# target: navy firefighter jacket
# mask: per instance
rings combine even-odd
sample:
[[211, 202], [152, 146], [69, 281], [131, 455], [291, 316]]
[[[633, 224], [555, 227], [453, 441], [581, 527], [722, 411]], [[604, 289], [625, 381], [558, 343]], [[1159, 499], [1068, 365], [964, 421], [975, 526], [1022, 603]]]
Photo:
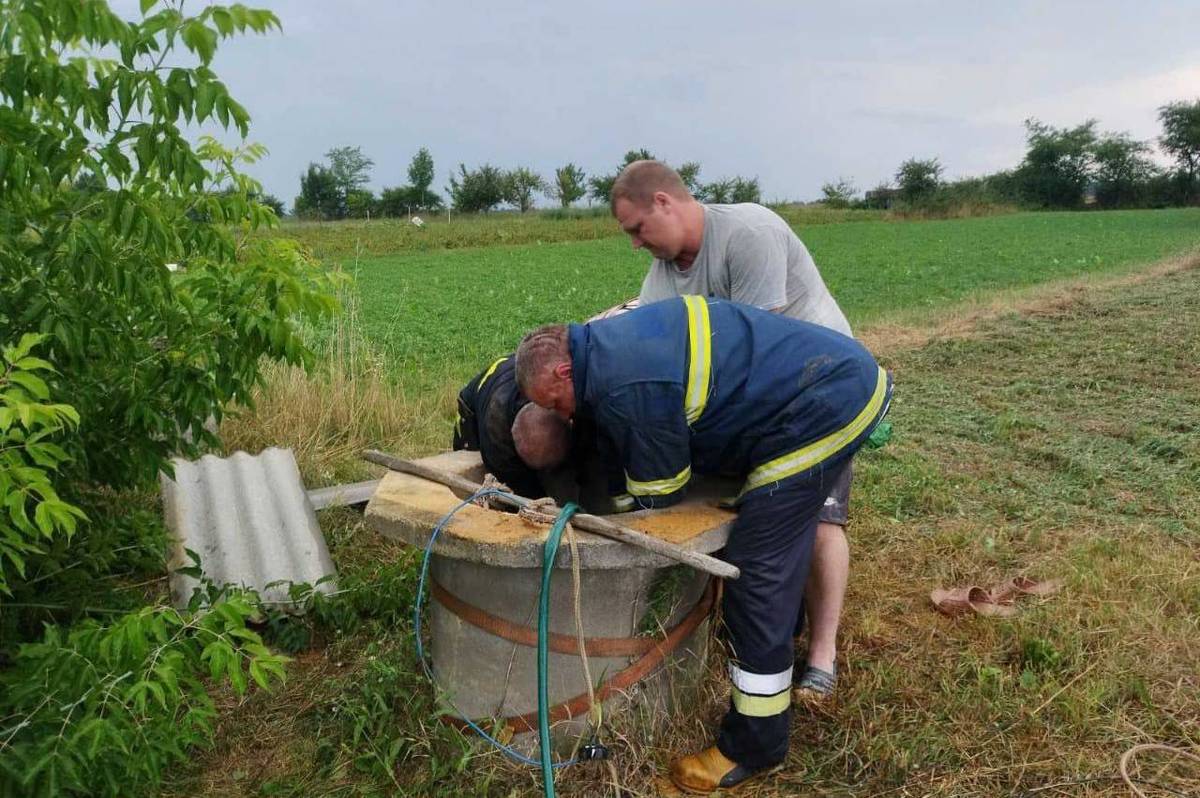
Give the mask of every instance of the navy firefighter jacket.
[[517, 453], [511, 430], [516, 414], [529, 401], [518, 389], [515, 378], [515, 360], [510, 354], [494, 361], [463, 387], [458, 396], [458, 418], [455, 425], [452, 449], [479, 451], [486, 469], [519, 495], [537, 497], [545, 494], [538, 473], [527, 466]]
[[865, 438], [884, 415], [890, 395], [889, 378], [865, 348], [855, 340], [826, 328], [734, 302], [688, 295], [647, 305], [610, 318], [568, 328], [578, 414], [592, 417], [623, 468], [624, 485], [610, 484], [612, 494], [628, 493], [625, 508], [668, 506], [681, 498], [693, 472], [745, 476], [742, 495], [809, 472]]

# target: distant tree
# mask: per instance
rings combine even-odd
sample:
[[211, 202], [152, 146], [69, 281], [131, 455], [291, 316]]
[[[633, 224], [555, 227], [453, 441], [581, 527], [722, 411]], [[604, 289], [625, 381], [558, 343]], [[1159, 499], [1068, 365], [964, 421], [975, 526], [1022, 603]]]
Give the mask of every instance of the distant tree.
[[498, 168], [485, 164], [473, 170], [467, 170], [464, 164], [460, 163], [459, 178], [451, 174], [448, 190], [454, 209], [464, 212], [488, 212], [505, 200], [505, 186], [504, 173]]
[[593, 200], [603, 204], [608, 204], [611, 198], [612, 188], [618, 174], [610, 174], [608, 175], [600, 175], [594, 176], [588, 179], [589, 195]]
[[407, 205], [416, 210], [436, 210], [441, 208], [443, 204], [441, 197], [429, 189], [435, 177], [434, 161], [427, 148], [422, 146], [414, 156], [408, 168], [408, 174], [410, 185]]
[[699, 201], [714, 204], [754, 202], [761, 202], [761, 191], [758, 178], [746, 178], [739, 176], [724, 178], [712, 182], [699, 185], [693, 194]]
[[1092, 153], [1094, 165], [1093, 178], [1095, 182], [1097, 203], [1106, 208], [1129, 207], [1140, 207], [1146, 203], [1151, 179], [1155, 176], [1158, 170], [1153, 162], [1147, 157], [1151, 149], [1148, 143], [1134, 140], [1126, 133], [1107, 133], [1095, 143]]
[[910, 158], [902, 163], [898, 169], [895, 176], [898, 186], [899, 198], [910, 205], [918, 205], [932, 198], [941, 183], [942, 166], [937, 158], [925, 159]]
[[345, 198], [351, 192], [365, 187], [370, 178], [370, 171], [375, 163], [363, 154], [360, 146], [344, 146], [331, 149], [325, 155], [329, 162], [329, 168], [335, 178], [339, 190]]
[[1082, 203], [1084, 191], [1091, 177], [1094, 145], [1096, 141], [1095, 120], [1090, 120], [1073, 128], [1056, 128], [1029, 118], [1025, 123], [1027, 134], [1027, 152], [1015, 175], [1022, 199], [1027, 203], [1036, 207], [1057, 208], [1077, 207]]
[[406, 217], [409, 212], [410, 205], [408, 201], [410, 194], [410, 186], [398, 186], [396, 187], [385, 187], [381, 192], [377, 204], [378, 213], [382, 216], [393, 217]]
[[376, 198], [370, 190], [360, 188], [349, 191], [346, 196], [346, 218], [368, 218], [373, 214], [377, 215]]
[[286, 210], [283, 201], [274, 195], [265, 193], [256, 196], [257, 201], [269, 208], [276, 214], [276, 216], [281, 218], [286, 215]]
[[738, 176], [733, 178], [731, 192], [731, 202], [736, 203], [757, 203], [761, 202], [761, 193], [758, 178], [745, 178]]
[[1194, 102], [1190, 103], [1180, 101], [1159, 107], [1158, 116], [1163, 128], [1163, 134], [1158, 141], [1164, 151], [1175, 159], [1179, 169], [1179, 181], [1183, 184], [1186, 201], [1194, 201], [1200, 198], [1200, 98]]
[[733, 193], [735, 187], [735, 183], [733, 179], [726, 178], [714, 181], [701, 186], [700, 195], [701, 201], [714, 204], [725, 204], [732, 201]]
[[555, 181], [547, 186], [546, 193], [548, 197], [559, 201], [562, 208], [568, 208], [576, 201], [584, 197], [587, 191], [585, 182], [586, 176], [583, 170], [572, 163], [565, 164], [565, 166], [555, 169]]
[[104, 179], [95, 172], [91, 171], [84, 171], [73, 181], [72, 188], [76, 191], [85, 194], [93, 194], [98, 192], [105, 191], [108, 187]]
[[822, 203], [830, 208], [849, 208], [853, 203], [858, 192], [857, 187], [848, 178], [839, 178], [836, 183], [828, 182], [822, 185]]
[[[637, 160], [657, 160], [651, 152], [644, 148], [629, 150], [625, 154], [622, 162], [613, 173], [606, 175], [597, 175], [588, 180], [590, 198], [605, 204], [610, 202], [612, 187], [620, 173], [625, 167]], [[697, 164], [697, 173], [699, 168]]]
[[310, 163], [307, 172], [300, 176], [300, 193], [294, 201], [294, 211], [296, 216], [301, 217], [325, 219], [338, 219], [344, 216], [344, 199], [339, 190], [337, 179], [330, 169], [319, 164]]
[[700, 162], [690, 161], [683, 164], [676, 170], [685, 186], [694, 197], [698, 197], [702, 191], [702, 187], [699, 181], [699, 175], [701, 168]]
[[401, 218], [405, 218], [410, 214], [427, 211], [437, 211], [444, 208], [444, 203], [440, 195], [427, 189], [423, 191], [415, 186], [406, 185], [383, 189], [375, 206], [376, 212], [380, 215]]
[[546, 181], [539, 175], [527, 167], [519, 167], [505, 172], [503, 179], [503, 197], [504, 201], [516, 206], [523, 214], [532, 208], [534, 195], [540, 192], [545, 192], [548, 188]]

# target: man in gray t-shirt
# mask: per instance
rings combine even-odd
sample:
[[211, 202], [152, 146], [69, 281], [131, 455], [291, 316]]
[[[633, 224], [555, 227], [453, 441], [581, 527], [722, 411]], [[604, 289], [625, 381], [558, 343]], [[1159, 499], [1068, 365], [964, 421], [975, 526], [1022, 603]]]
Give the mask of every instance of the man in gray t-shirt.
[[[610, 208], [635, 248], [646, 248], [654, 257], [638, 298], [642, 304], [686, 294], [725, 298], [819, 324], [851, 336], [850, 325], [825, 285], [806, 247], [781, 217], [759, 204], [703, 205], [695, 200], [675, 171], [656, 161], [636, 161], [624, 169], [613, 186]], [[845, 535], [850, 479], [849, 468], [839, 478], [820, 518], [806, 597], [809, 637], [806, 669], [797, 678], [798, 698], [821, 697], [832, 691], [835, 681], [836, 634], [848, 578], [849, 550]]]
[[782, 218], [767, 208], [754, 203], [703, 205], [696, 203], [703, 214], [701, 245], [688, 264], [680, 264], [680, 255], [674, 260], [655, 258], [643, 282], [639, 297], [642, 304], [687, 294], [725, 298], [781, 313], [786, 316], [819, 324], [850, 336], [851, 329], [841, 310], [828, 291], [806, 247]]

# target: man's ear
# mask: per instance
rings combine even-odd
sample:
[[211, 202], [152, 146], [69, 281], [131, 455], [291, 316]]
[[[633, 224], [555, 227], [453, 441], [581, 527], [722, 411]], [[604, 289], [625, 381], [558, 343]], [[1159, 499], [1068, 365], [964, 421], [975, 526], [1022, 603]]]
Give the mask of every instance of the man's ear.
[[568, 361], [563, 361], [554, 366], [552, 374], [553, 373], [556, 378], [569, 380], [573, 378], [572, 364]]
[[666, 192], [662, 191], [656, 191], [652, 196], [652, 204], [654, 208], [661, 211], [666, 209], [674, 204], [674, 198]]

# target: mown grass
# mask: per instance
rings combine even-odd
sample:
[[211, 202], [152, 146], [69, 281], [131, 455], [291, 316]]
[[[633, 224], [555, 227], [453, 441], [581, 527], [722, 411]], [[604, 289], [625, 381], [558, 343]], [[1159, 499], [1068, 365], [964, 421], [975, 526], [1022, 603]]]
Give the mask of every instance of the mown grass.
[[[839, 654], [840, 692], [835, 703], [794, 713], [792, 750], [784, 769], [743, 793], [754, 797], [814, 794], [970, 796], [1127, 794], [1112, 780], [1120, 753], [1138, 741], [1200, 747], [1200, 569], [1200, 411], [1194, 402], [1200, 379], [1200, 269], [1141, 283], [1082, 293], [1025, 313], [986, 320], [970, 332], [887, 354], [897, 380], [894, 443], [859, 458], [851, 531], [853, 570]], [[283, 691], [227, 708], [220, 745], [170, 788], [178, 795], [537, 795], [537, 774], [507, 763], [440, 726], [413, 658], [410, 622], [413, 554], [375, 537], [353, 513], [321, 516], [343, 579], [377, 585], [381, 603], [359, 629], [299, 658]], [[627, 795], [655, 795], [654, 778], [673, 754], [708, 741], [724, 703], [722, 676], [717, 673], [685, 714], [657, 729], [626, 726], [609, 739]], [[1028, 603], [1014, 620], [944, 619], [928, 606], [928, 590], [944, 585], [991, 584], [1017, 574], [1066, 579], [1067, 589], [1056, 598]], [[1147, 754], [1139, 773], [1185, 794], [1200, 789], [1200, 773]], [[561, 794], [605, 795], [604, 770], [577, 768], [560, 775]]]
[[[580, 209], [534, 211], [524, 214], [508, 211], [467, 215], [439, 213], [419, 214], [423, 224], [419, 227], [404, 219], [351, 220], [336, 222], [285, 220], [278, 230], [262, 231], [266, 235], [294, 238], [309, 247], [317, 257], [332, 263], [343, 263], [358, 258], [462, 248], [593, 240], [618, 236], [621, 232], [605, 206]], [[885, 214], [877, 211], [842, 210], [802, 205], [779, 205], [775, 209], [792, 224], [810, 225], [880, 219]]]

